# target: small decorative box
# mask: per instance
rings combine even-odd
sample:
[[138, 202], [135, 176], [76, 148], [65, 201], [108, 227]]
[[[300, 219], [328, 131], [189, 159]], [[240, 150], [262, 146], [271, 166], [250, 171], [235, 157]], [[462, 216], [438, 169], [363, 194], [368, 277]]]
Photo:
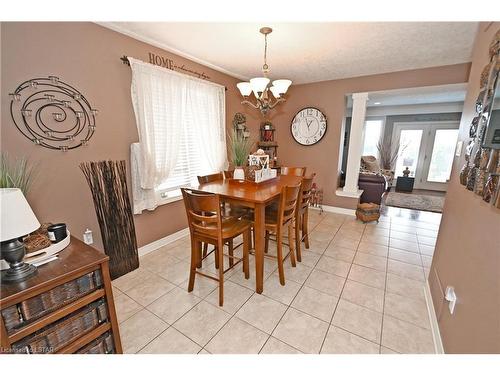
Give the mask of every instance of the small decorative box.
[[356, 212], [356, 218], [366, 223], [367, 222], [374, 221], [378, 221], [380, 216], [380, 206], [376, 204], [372, 203], [360, 203], [362, 204], [358, 204]]

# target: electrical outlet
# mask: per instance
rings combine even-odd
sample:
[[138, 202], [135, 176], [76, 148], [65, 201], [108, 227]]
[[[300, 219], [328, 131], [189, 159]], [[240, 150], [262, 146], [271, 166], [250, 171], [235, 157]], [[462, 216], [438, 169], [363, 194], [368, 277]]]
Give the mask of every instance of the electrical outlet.
[[447, 286], [445, 293], [445, 298], [449, 303], [448, 307], [449, 307], [450, 314], [453, 314], [454, 312], [455, 307], [457, 299], [456, 293], [455, 292], [454, 287], [450, 286]]

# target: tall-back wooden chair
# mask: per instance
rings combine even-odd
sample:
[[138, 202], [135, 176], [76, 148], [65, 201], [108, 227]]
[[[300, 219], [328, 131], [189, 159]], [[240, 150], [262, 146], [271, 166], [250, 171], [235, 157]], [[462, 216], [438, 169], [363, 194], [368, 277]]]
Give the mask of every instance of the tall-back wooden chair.
[[212, 182], [222, 180], [224, 179], [224, 175], [223, 172], [217, 172], [219, 173], [209, 174], [211, 175], [197, 176], [197, 177], [199, 184], [209, 183]]
[[297, 260], [301, 262], [301, 242], [304, 241], [306, 249], [309, 249], [308, 224], [308, 210], [312, 195], [312, 187], [315, 174], [312, 174], [311, 176], [303, 178], [301, 182], [299, 196], [297, 200], [297, 208], [295, 214], [295, 238], [296, 246]]
[[[293, 186], [286, 186], [282, 188], [277, 209], [266, 210], [265, 227], [266, 231], [265, 238], [265, 244], [266, 248], [265, 257], [277, 258], [280, 284], [285, 285], [284, 267], [283, 262], [289, 255], [292, 266], [296, 267], [296, 261], [294, 247], [293, 232], [293, 227], [295, 219], [295, 212], [297, 205], [297, 201], [300, 188], [300, 184]], [[268, 255], [267, 250], [271, 233], [276, 236], [277, 246], [277, 256]], [[283, 257], [283, 238], [286, 230], [288, 230], [289, 244], [289, 252]]]
[[281, 166], [280, 173], [282, 175], [289, 175], [301, 177], [305, 176], [307, 167], [291, 167], [283, 166], [282, 168]]
[[[228, 218], [224, 218], [222, 214], [219, 195], [213, 194], [201, 193], [194, 190], [182, 188], [182, 193], [187, 215], [191, 241], [191, 259], [188, 291], [191, 292], [194, 287], [196, 273], [219, 282], [219, 305], [223, 306], [223, 291], [224, 273], [235, 266], [242, 261], [245, 278], [249, 278], [249, 258], [251, 222], [246, 220], [232, 217]], [[202, 260], [212, 253], [214, 252], [219, 265], [218, 270], [218, 278], [201, 272], [197, 268], [201, 260]], [[242, 258], [238, 258], [231, 255], [224, 254], [224, 243], [231, 240], [242, 234], [243, 236], [243, 254]], [[201, 243], [209, 243], [214, 245], [214, 249], [208, 254], [202, 257], [201, 248]], [[224, 255], [236, 262], [224, 271]]]

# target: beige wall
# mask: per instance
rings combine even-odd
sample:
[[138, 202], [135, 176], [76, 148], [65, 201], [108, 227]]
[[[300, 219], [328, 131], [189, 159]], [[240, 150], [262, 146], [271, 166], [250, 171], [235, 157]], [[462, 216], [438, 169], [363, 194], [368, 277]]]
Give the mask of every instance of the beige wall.
[[[118, 59], [122, 56], [128, 55], [148, 62], [148, 53], [153, 52], [172, 59], [195, 70], [205, 72], [212, 80], [227, 87], [226, 104], [227, 120], [229, 124], [235, 112], [241, 109], [235, 85], [237, 80], [226, 75], [92, 23], [2, 23], [1, 28], [1, 94], [1, 148], [14, 156], [26, 155], [39, 163], [39, 180], [28, 198], [40, 221], [65, 222], [69, 224], [69, 230], [80, 239], [86, 227], [93, 230], [96, 240], [96, 247], [102, 248], [98, 226], [90, 192], [83, 175], [78, 166], [81, 161], [126, 159], [129, 163], [129, 147], [138, 137], [130, 95], [131, 70]], [[98, 129], [87, 148], [80, 148], [64, 153], [34, 146], [14, 128], [8, 109], [10, 99], [7, 94], [15, 89], [21, 82], [34, 77], [42, 77], [56, 75], [79, 89], [99, 111], [97, 122]], [[158, 207], [155, 211], [134, 216], [139, 247], [186, 227], [185, 214], [182, 201]]]
[[[1, 147], [14, 156], [26, 155], [39, 162], [40, 176], [29, 199], [41, 221], [63, 221], [68, 223], [71, 231], [79, 238], [87, 226], [95, 232], [97, 248], [101, 248], [99, 232], [90, 192], [78, 165], [81, 161], [110, 159], [129, 159], [129, 145], [138, 139], [130, 96], [130, 69], [118, 59], [124, 54], [147, 61], [149, 52], [157, 53], [209, 75], [213, 81], [225, 85], [228, 89], [226, 97], [228, 128], [235, 112], [240, 111], [246, 114], [253, 138], [257, 138], [261, 119], [258, 111], [240, 105], [240, 97], [235, 85], [239, 80], [92, 23], [1, 23], [2, 46], [1, 71], [2, 86]], [[345, 106], [345, 95], [349, 93], [463, 82], [468, 81], [469, 63], [451, 66], [441, 67], [292, 86], [286, 103], [275, 108], [270, 118], [277, 127], [280, 162], [289, 165], [306, 165], [310, 172], [316, 172], [319, 185], [325, 188], [325, 204], [353, 208], [355, 203], [352, 199], [337, 197], [334, 192], [337, 185], [338, 161]], [[14, 128], [8, 112], [9, 98], [4, 94], [13, 90], [21, 82], [34, 76], [57, 75], [79, 88], [90, 100], [91, 104], [100, 110], [97, 123], [98, 129], [88, 148], [81, 148], [65, 153], [35, 147]], [[182, 202], [176, 202], [136, 216], [135, 221], [139, 247], [184, 228], [186, 224]], [[289, 124], [296, 112], [306, 106], [315, 106], [324, 111], [328, 119], [328, 132], [320, 143], [311, 147], [299, 146], [290, 135]]]
[[[429, 279], [432, 297], [438, 319], [445, 353], [500, 353], [500, 210], [492, 207], [459, 183], [459, 172], [464, 162], [464, 155], [455, 159], [451, 179], [448, 187], [443, 216]], [[470, 123], [475, 114], [474, 104], [479, 92], [479, 78], [482, 70], [488, 61], [488, 47], [493, 35], [500, 29], [500, 22], [491, 24], [482, 22], [476, 38], [469, 82], [460, 128], [460, 139], [467, 143]], [[454, 315], [450, 314], [444, 299], [444, 290], [447, 285], [454, 286], [458, 299]]]
[[[339, 153], [343, 136], [343, 123], [345, 108], [345, 95], [356, 92], [365, 92], [403, 88], [427, 86], [467, 82], [470, 64], [455, 65], [376, 75], [299, 85], [292, 85], [287, 96], [287, 100], [284, 104], [280, 105], [270, 118], [277, 128], [277, 139], [279, 143], [278, 155], [282, 162], [290, 165], [307, 166], [309, 172], [317, 173], [316, 181], [324, 190], [324, 204], [347, 208], [355, 208], [357, 201], [353, 199], [336, 196], [335, 191], [338, 185]], [[291, 136], [290, 127], [291, 120], [298, 111], [307, 106], [317, 107], [326, 114], [328, 126], [327, 133], [319, 143], [313, 146], [302, 146], [295, 142]]]

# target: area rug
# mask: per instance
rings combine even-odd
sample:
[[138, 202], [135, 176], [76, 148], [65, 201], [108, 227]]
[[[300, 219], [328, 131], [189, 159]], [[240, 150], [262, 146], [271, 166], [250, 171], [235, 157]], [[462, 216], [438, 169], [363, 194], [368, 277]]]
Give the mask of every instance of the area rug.
[[413, 194], [393, 192], [389, 192], [385, 200], [385, 205], [388, 206], [418, 210], [436, 212], [442, 213], [445, 198], [440, 196], [423, 195], [419, 194]]

